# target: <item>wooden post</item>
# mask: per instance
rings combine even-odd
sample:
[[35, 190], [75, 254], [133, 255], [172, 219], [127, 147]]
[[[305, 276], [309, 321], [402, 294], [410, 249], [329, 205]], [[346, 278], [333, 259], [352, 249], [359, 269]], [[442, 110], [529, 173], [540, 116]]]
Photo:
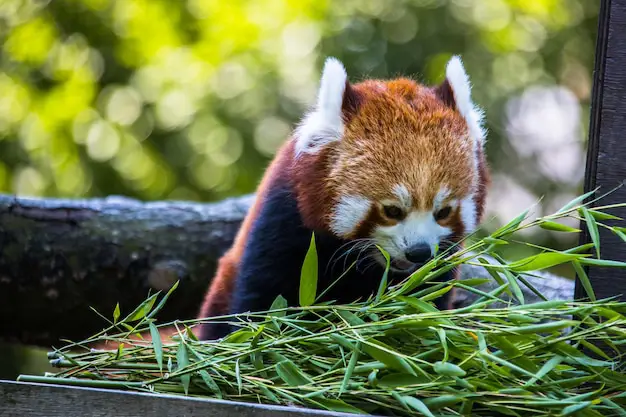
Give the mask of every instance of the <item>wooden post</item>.
[[[625, 181], [626, 177], [626, 0], [601, 0], [598, 27], [591, 110], [591, 116], [585, 180], [585, 192], [591, 191], [599, 187], [595, 198], [609, 191]], [[597, 267], [593, 266], [587, 270], [597, 298], [620, 296], [621, 300], [626, 300], [626, 269]], [[626, 261], [626, 244], [617, 236], [605, 228], [600, 228], [600, 246], [602, 259]], [[626, 185], [600, 200], [597, 204], [606, 205], [626, 202]], [[586, 298], [586, 293], [577, 280], [575, 292], [576, 299]], [[626, 207], [608, 211], [619, 217], [626, 218]], [[581, 242], [586, 243], [590, 241], [590, 237], [583, 223]]]

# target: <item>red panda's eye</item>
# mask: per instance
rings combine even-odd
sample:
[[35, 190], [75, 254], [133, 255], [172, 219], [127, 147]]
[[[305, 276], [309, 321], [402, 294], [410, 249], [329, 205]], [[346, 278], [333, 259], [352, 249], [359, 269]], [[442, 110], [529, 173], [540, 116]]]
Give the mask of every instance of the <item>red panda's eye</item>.
[[450, 206], [447, 206], [435, 212], [434, 216], [437, 221], [440, 221], [445, 219], [450, 215], [452, 210]]
[[385, 206], [383, 207], [385, 216], [391, 219], [397, 220], [401, 220], [404, 216], [404, 213], [402, 209], [396, 206], [391, 205], [389, 206]]

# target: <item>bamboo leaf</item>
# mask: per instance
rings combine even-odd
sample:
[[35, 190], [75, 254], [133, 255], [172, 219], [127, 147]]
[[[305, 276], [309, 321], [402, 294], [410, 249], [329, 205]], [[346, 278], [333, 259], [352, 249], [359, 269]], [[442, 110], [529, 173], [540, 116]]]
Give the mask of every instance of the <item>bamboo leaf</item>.
[[575, 228], [559, 223], [552, 221], [546, 220], [539, 224], [539, 225], [542, 229], [569, 233], [580, 232], [580, 229]]
[[428, 417], [435, 417], [426, 405], [421, 401], [414, 397], [406, 396], [401, 396], [403, 402], [411, 408], [423, 414]]
[[[185, 343], [182, 339], [179, 345], [176, 356], [177, 360], [177, 371], [187, 367], [189, 364], [188, 354]], [[185, 373], [180, 375], [181, 380], [184, 390], [184, 391], [187, 396], [189, 391], [190, 377], [190, 373]]]
[[545, 252], [547, 253], [542, 253], [518, 260], [518, 261], [509, 264], [509, 269], [515, 272], [519, 272], [538, 271], [568, 262], [577, 259], [582, 259], [583, 255], [577, 254], [569, 254], [557, 252]]
[[377, 245], [378, 249], [384, 257], [386, 262], [386, 266], [382, 276], [376, 296], [375, 301], [379, 302], [383, 294], [387, 287], [387, 283], [388, 275], [390, 267], [390, 257], [388, 253], [381, 247]]
[[591, 209], [587, 209], [588, 211], [594, 218], [595, 219], [599, 221], [606, 220], [623, 220], [622, 218], [606, 213], [599, 211]]
[[314, 303], [317, 290], [318, 274], [318, 261], [315, 240], [315, 234], [312, 233], [310, 245], [306, 254], [301, 271], [299, 297], [300, 306], [308, 306]]
[[564, 213], [574, 208], [580, 204], [586, 199], [594, 194], [596, 190], [594, 190], [586, 193], [582, 195], [577, 197], [569, 202], [556, 212], [558, 213], [556, 214]]
[[219, 399], [222, 399], [222, 395], [221, 391], [218, 386], [210, 375], [206, 370], [202, 369], [199, 372], [199, 374], [206, 385], [210, 391], [214, 393]]
[[458, 395], [453, 395], [449, 394], [447, 395], [443, 395], [436, 397], [428, 398], [422, 401], [430, 410], [437, 410], [445, 407], [449, 407], [463, 400], [467, 395], [460, 394]]
[[113, 319], [114, 323], [118, 323], [117, 322], [121, 314], [120, 309], [119, 303], [117, 303], [113, 313]]
[[309, 376], [300, 370], [292, 361], [286, 359], [276, 364], [276, 371], [279, 377], [286, 383], [291, 386], [299, 386], [306, 385], [313, 382], [312, 381]]
[[150, 333], [155, 354], [155, 358], [161, 372], [163, 371], [163, 357], [162, 344], [160, 334], [156, 326], [152, 321], [149, 324]]
[[439, 329], [436, 329], [441, 343], [441, 345], [444, 351], [444, 357], [442, 362], [446, 362], [447, 361], [449, 356], [447, 340], [445, 329], [441, 328], [437, 328]]
[[570, 405], [564, 408], [561, 413], [561, 416], [567, 416], [572, 415], [581, 411], [589, 407], [592, 403], [591, 401], [586, 401], [579, 403]]
[[151, 310], [159, 293], [159, 291], [151, 296], [143, 302], [122, 321], [126, 323], [131, 323], [140, 320], [146, 316]]
[[429, 379], [423, 376], [419, 376], [411, 374], [403, 373], [391, 373], [393, 374], [388, 374], [383, 377], [378, 381], [378, 385], [382, 387], [389, 388], [394, 388], [405, 387], [422, 384], [430, 383]]
[[344, 375], [339, 391], [340, 396], [346, 389], [359, 358], [361, 345], [361, 342], [357, 342], [352, 352], [352, 355], [349, 362]]
[[530, 210], [528, 209], [513, 219], [505, 225], [501, 227], [491, 234], [491, 237], [496, 239], [508, 234], [512, 231], [518, 228], [521, 223], [525, 220]]
[[594, 292], [590, 281], [580, 262], [575, 259], [572, 264], [580, 281], [588, 296], [592, 301], [596, 301], [596, 297]]
[[624, 242], [626, 242], [626, 233], [623, 232], [623, 231], [616, 228], [612, 228], [611, 230]]
[[378, 341], [371, 340], [363, 345], [363, 350], [371, 357], [383, 363], [393, 370], [415, 375], [415, 372], [407, 361], [391, 348]]
[[330, 411], [345, 413], [353, 413], [362, 415], [366, 413], [357, 407], [350, 405], [343, 401], [338, 399], [316, 398], [313, 402], [317, 403], [321, 405], [325, 408]]
[[147, 317], [150, 318], [154, 317], [164, 306], [171, 295], [178, 287], [180, 281], [176, 281], [161, 300], [157, 306], [149, 313]]
[[598, 227], [595, 219], [586, 207], [581, 207], [580, 210], [583, 213], [591, 239], [594, 244], [596, 250], [596, 254], [598, 259], [600, 258], [600, 241]]
[[433, 366], [434, 371], [438, 374], [446, 376], [457, 377], [461, 377], [466, 375], [466, 372], [461, 368], [459, 366], [449, 362], [445, 362], [437, 361]]
[[242, 391], [242, 380], [240, 368], [240, 361], [241, 360], [237, 359], [235, 365], [235, 372], [238, 390], [239, 395], [241, 395]]

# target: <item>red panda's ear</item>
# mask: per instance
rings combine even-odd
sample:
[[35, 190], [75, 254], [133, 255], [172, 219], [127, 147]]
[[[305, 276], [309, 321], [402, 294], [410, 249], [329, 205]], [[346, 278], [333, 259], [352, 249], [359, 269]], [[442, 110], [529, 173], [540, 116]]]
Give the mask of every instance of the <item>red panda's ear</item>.
[[346, 70], [341, 62], [334, 58], [328, 58], [325, 63], [322, 75], [316, 104], [314, 108], [302, 121], [295, 132], [296, 146], [296, 154], [307, 153], [315, 153], [330, 143], [339, 140], [343, 134], [345, 117], [356, 112], [358, 105], [358, 96], [348, 81]]
[[482, 124], [483, 113], [472, 101], [471, 96], [471, 86], [469, 78], [463, 66], [461, 59], [457, 56], [453, 56], [446, 65], [446, 78], [439, 86], [435, 88], [435, 92], [440, 99], [448, 106], [459, 111], [460, 114], [465, 118], [473, 138], [482, 144], [485, 134]]

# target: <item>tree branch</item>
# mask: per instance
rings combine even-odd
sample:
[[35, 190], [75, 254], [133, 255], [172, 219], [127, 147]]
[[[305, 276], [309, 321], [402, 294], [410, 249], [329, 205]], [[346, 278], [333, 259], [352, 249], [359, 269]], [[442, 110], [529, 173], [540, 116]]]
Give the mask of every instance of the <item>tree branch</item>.
[[[87, 200], [29, 199], [0, 195], [0, 317], [0, 340], [46, 346], [58, 344], [59, 339], [82, 339], [100, 330], [105, 323], [90, 307], [109, 317], [118, 301], [124, 315], [146, 298], [148, 291], [167, 290], [177, 279], [182, 282], [159, 315], [160, 320], [167, 321], [195, 317], [220, 256], [230, 245], [242, 219], [254, 198], [250, 195], [209, 204], [174, 202], [143, 203], [135, 200], [117, 197]], [[545, 274], [546, 279], [528, 278], [549, 299], [572, 299], [573, 281]], [[480, 267], [463, 266], [462, 278], [488, 277], [487, 272]], [[459, 292], [457, 302], [463, 306], [476, 298], [473, 294]], [[537, 300], [537, 296], [524, 288], [528, 301]], [[485, 288], [494, 288], [490, 282]]]

